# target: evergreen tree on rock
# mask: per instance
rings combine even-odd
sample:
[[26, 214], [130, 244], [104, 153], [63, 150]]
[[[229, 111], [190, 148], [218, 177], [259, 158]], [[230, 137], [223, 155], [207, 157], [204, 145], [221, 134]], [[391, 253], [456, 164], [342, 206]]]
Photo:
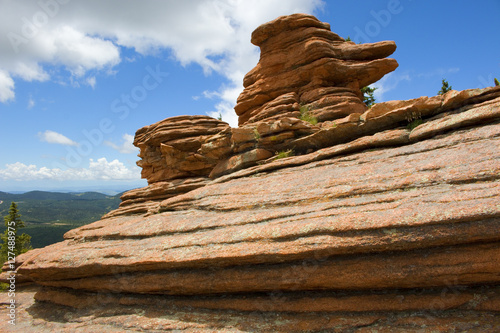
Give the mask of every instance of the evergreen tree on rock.
[[21, 254], [26, 252], [32, 248], [30, 243], [31, 239], [29, 235], [24, 233], [19, 235], [18, 229], [25, 227], [24, 223], [21, 219], [16, 203], [12, 201], [9, 211], [9, 215], [4, 217], [6, 229], [4, 233], [1, 237], [2, 244], [0, 250], [0, 264], [2, 264]]
[[442, 85], [441, 89], [438, 93], [438, 95], [442, 95], [451, 90], [452, 90], [452, 86], [450, 86], [448, 82], [444, 79], [442, 81]]
[[375, 104], [375, 100], [374, 93], [377, 88], [372, 88], [368, 86], [361, 88], [361, 92], [363, 93], [363, 101], [367, 107], [370, 107]]

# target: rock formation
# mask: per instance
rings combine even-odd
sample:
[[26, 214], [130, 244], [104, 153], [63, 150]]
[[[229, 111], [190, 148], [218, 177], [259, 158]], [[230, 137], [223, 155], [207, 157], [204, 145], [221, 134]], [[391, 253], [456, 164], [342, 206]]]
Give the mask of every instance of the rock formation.
[[239, 125], [266, 119], [275, 119], [300, 116], [300, 106], [310, 108], [310, 113], [320, 121], [342, 118], [352, 113], [362, 113], [366, 108], [362, 101], [361, 88], [377, 81], [385, 75], [397, 68], [398, 64], [394, 59], [384, 59], [396, 50], [395, 42], [383, 42], [371, 44], [357, 45], [352, 42], [347, 42], [336, 34], [330, 31], [330, 25], [319, 21], [311, 16], [296, 14], [277, 19], [262, 25], [253, 32], [251, 40], [253, 44], [259, 46], [261, 50], [260, 60], [256, 67], [246, 75], [243, 82], [245, 89], [239, 97], [235, 110], [239, 117]]
[[[397, 67], [395, 60], [385, 59], [396, 48], [391, 41], [360, 46], [344, 41], [329, 30], [329, 26], [308, 15], [290, 15], [260, 26], [252, 35], [252, 42], [261, 47], [261, 62], [245, 77], [245, 88], [235, 109], [242, 125], [236, 129], [209, 117], [173, 117], [139, 130], [134, 142], [141, 150], [139, 164], [150, 185], [124, 194], [120, 208], [94, 223], [69, 231], [62, 242], [18, 256], [17, 280], [37, 285], [26, 292], [20, 310], [25, 322], [24, 331], [123, 331], [131, 328], [146, 331], [174, 330], [231, 332], [374, 331], [448, 331], [493, 332], [500, 328], [500, 127], [500, 87], [447, 92], [446, 95], [380, 103], [368, 109], [361, 103], [359, 90]], [[305, 107], [319, 121], [315, 125], [301, 118], [300, 109]], [[293, 150], [296, 155], [277, 159], [276, 151]], [[43, 304], [50, 301], [50, 312]]]
[[146, 213], [156, 210], [160, 201], [179, 194], [188, 192], [199, 187], [205, 186], [209, 181], [208, 177], [217, 161], [198, 153], [203, 141], [229, 127], [227, 123], [205, 116], [176, 116], [139, 129], [136, 133], [134, 143], [141, 151], [138, 156], [142, 159], [136, 163], [142, 168], [142, 178], [147, 179], [149, 186], [143, 188], [130, 191], [123, 195], [120, 209], [109, 213], [104, 217], [110, 217], [129, 214]]
[[261, 48], [261, 55], [258, 65], [244, 77], [244, 90], [239, 96], [235, 110], [239, 118], [239, 128], [232, 129], [221, 135], [220, 140], [215, 140], [203, 146], [203, 151], [214, 156], [220, 161], [210, 176], [214, 178], [226, 174], [257, 164], [281, 151], [293, 150], [297, 153], [329, 146], [332, 142], [324, 142], [318, 145], [310, 145], [306, 148], [295, 144], [296, 139], [330, 128], [334, 120], [362, 114], [366, 109], [360, 89], [378, 80], [399, 66], [395, 60], [385, 58], [396, 50], [395, 42], [383, 42], [360, 45], [347, 41], [330, 31], [329, 24], [321, 22], [312, 16], [300, 14], [296, 14], [277, 19], [262, 25], [253, 32], [251, 42]]

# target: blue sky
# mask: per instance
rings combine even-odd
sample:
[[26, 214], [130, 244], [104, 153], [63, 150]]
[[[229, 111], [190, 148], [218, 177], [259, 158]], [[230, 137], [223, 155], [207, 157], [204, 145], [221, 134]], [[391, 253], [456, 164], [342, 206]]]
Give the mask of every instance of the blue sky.
[[135, 130], [171, 116], [205, 114], [216, 116], [220, 113], [226, 121], [236, 127], [236, 117], [232, 109], [241, 90], [243, 76], [258, 62], [259, 50], [250, 43], [250, 34], [257, 26], [278, 16], [300, 12], [309, 13], [330, 24], [334, 32], [358, 42], [394, 40], [399, 47], [392, 57], [398, 60], [400, 67], [375, 84], [377, 101], [433, 96], [440, 89], [441, 79], [446, 78], [455, 90], [486, 87], [493, 84], [493, 77], [500, 77], [500, 36], [498, 32], [500, 0], [468, 1], [436, 1], [394, 0], [374, 1], [268, 0], [108, 1], [50, 0], [22, 1], [0, 0], [0, 191], [39, 189], [82, 189], [90, 186], [132, 188], [146, 185], [136, 164], [138, 150], [131, 145]]

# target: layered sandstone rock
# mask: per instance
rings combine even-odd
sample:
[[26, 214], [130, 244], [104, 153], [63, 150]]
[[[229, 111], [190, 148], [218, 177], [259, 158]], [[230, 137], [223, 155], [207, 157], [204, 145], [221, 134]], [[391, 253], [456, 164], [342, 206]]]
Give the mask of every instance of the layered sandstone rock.
[[361, 88], [377, 81], [385, 75], [397, 68], [398, 64], [394, 59], [384, 59], [396, 50], [395, 42], [382, 42], [371, 44], [357, 45], [352, 42], [347, 42], [336, 34], [330, 31], [330, 25], [319, 21], [314, 17], [302, 13], [278, 18], [257, 28], [252, 35], [252, 43], [260, 47], [261, 55], [258, 65], [244, 77], [244, 90], [239, 97], [235, 110], [239, 117], [239, 125], [267, 119], [278, 119], [284, 116], [299, 118], [301, 106], [309, 109], [311, 116], [316, 117], [320, 122], [344, 117], [352, 113], [363, 113], [366, 108], [362, 101]]
[[157, 211], [158, 206], [161, 201], [170, 197], [188, 192], [199, 187], [205, 186], [209, 181], [208, 176], [218, 161], [197, 152], [205, 140], [229, 127], [227, 123], [218, 120], [207, 116], [179, 116], [166, 119], [140, 129], [135, 134], [134, 145], [140, 149], [138, 165], [142, 168], [142, 178], [147, 179], [149, 185], [143, 188], [128, 191], [121, 197], [122, 201], [119, 208], [105, 215], [104, 218], [135, 214], [145, 215]]
[[[240, 94], [235, 110], [239, 118], [240, 127], [226, 132], [220, 140], [212, 140], [201, 148], [207, 155], [216, 155], [220, 161], [210, 175], [212, 179], [259, 163], [282, 151], [294, 150], [294, 140], [320, 131], [323, 122], [363, 113], [366, 109], [360, 89], [378, 80], [398, 66], [395, 59], [385, 59], [396, 50], [395, 42], [384, 42], [360, 45], [347, 41], [330, 31], [329, 24], [318, 21], [314, 16], [301, 14], [296, 14], [278, 18], [257, 28], [252, 35], [252, 43], [260, 47], [261, 53], [259, 64], [244, 77], [244, 91]], [[322, 146], [311, 146], [316, 149]]]
[[[471, 89], [458, 92], [453, 90], [445, 94], [432, 97], [424, 97], [403, 101], [392, 101], [379, 103], [362, 113], [353, 113], [343, 118], [332, 121], [324, 121], [316, 126], [296, 118], [285, 117], [272, 121], [261, 121], [226, 130], [208, 139], [200, 149], [201, 153], [220, 160], [210, 174], [210, 178], [216, 178], [252, 166], [273, 161], [270, 157], [281, 151], [290, 151], [296, 154], [310, 153], [316, 150], [341, 144], [399, 126], [406, 127], [412, 124], [445, 117], [451, 112], [460, 112], [469, 106], [476, 106], [485, 101], [490, 101], [500, 96], [500, 88], [487, 88], [483, 89]], [[472, 123], [481, 123], [483, 118], [490, 118], [496, 115], [487, 113], [480, 117], [473, 116]], [[418, 131], [411, 134], [413, 141], [420, 135]], [[427, 138], [437, 133], [426, 132]], [[263, 150], [265, 154], [255, 154]], [[449, 125], [450, 129], [455, 125]]]
[[229, 124], [207, 116], [179, 116], [169, 118], [140, 129], [136, 133], [134, 143], [140, 150], [139, 156], [141, 160], [137, 163], [142, 169], [142, 176], [149, 184], [173, 179], [208, 176], [215, 163], [197, 152], [206, 138], [223, 130]]
[[[150, 186], [125, 193], [121, 208], [99, 221], [66, 233], [65, 241], [18, 256], [17, 279], [36, 283], [37, 287], [25, 294], [19, 311], [26, 323], [22, 331], [125, 331], [132, 328], [146, 331], [179, 330], [207, 332], [400, 331], [448, 331], [495, 332], [500, 326], [500, 110], [500, 87], [449, 92], [442, 96], [381, 103], [361, 112], [355, 107], [341, 118], [310, 124], [283, 109], [279, 117], [249, 120], [237, 129], [207, 117], [180, 117], [168, 119], [138, 131], [135, 142], [141, 149], [142, 165]], [[335, 55], [338, 62], [349, 56], [353, 63], [380, 64], [384, 59], [374, 60], [373, 46], [356, 46], [356, 52], [329, 48], [333, 39], [327, 25], [305, 15], [293, 15], [259, 27], [252, 37], [263, 48], [283, 42], [293, 46], [312, 36], [295, 33], [305, 29], [315, 36], [312, 41]], [[305, 82], [303, 88], [271, 97], [275, 106], [290, 104], [310, 90]], [[250, 73], [258, 87], [275, 84], [268, 76], [258, 78], [256, 69]], [[301, 155], [276, 160], [275, 151], [292, 148]], [[260, 115], [268, 102], [258, 93], [245, 101], [260, 100]], [[323, 81], [321, 66], [316, 61], [311, 70]], [[270, 50], [266, 61], [280, 69]], [[191, 168], [183, 163], [187, 158], [194, 163]], [[275, 39], [277, 31], [285, 41]], [[302, 59], [288, 59], [300, 65]]]

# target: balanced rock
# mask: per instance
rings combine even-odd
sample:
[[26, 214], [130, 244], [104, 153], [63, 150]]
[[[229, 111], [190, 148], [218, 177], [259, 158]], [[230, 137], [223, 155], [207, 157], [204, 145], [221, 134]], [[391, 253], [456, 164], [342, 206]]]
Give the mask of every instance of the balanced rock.
[[383, 42], [359, 45], [347, 41], [330, 31], [329, 24], [321, 22], [311, 15], [295, 14], [293, 15], [280, 17], [257, 28], [252, 35], [252, 43], [260, 47], [261, 53], [259, 64], [244, 77], [244, 90], [239, 97], [235, 109], [239, 119], [239, 125], [266, 119], [275, 119], [284, 116], [301, 117], [301, 108], [307, 108], [311, 115], [320, 121], [331, 120], [344, 117], [352, 113], [363, 113], [366, 108], [362, 101], [361, 88], [375, 82], [398, 67], [398, 63], [393, 59], [384, 59], [396, 50], [395, 42]]
[[[384, 58], [395, 52], [396, 46], [394, 42], [383, 42], [359, 45], [347, 41], [330, 31], [329, 24], [321, 22], [311, 15], [295, 14], [278, 18], [257, 28], [252, 35], [252, 43], [260, 47], [261, 53], [259, 64], [244, 77], [244, 90], [239, 96], [235, 111], [239, 117], [239, 128], [231, 130], [203, 145], [202, 150], [207, 156], [215, 155], [220, 161], [209, 175], [212, 179], [265, 161], [282, 151], [301, 153], [331, 145], [331, 142], [322, 142], [307, 148], [295, 146], [295, 141], [302, 137], [311, 135], [322, 130], [324, 122], [362, 114], [366, 109], [360, 88], [375, 82], [398, 66], [396, 60]], [[356, 118], [350, 117], [350, 121]]]

